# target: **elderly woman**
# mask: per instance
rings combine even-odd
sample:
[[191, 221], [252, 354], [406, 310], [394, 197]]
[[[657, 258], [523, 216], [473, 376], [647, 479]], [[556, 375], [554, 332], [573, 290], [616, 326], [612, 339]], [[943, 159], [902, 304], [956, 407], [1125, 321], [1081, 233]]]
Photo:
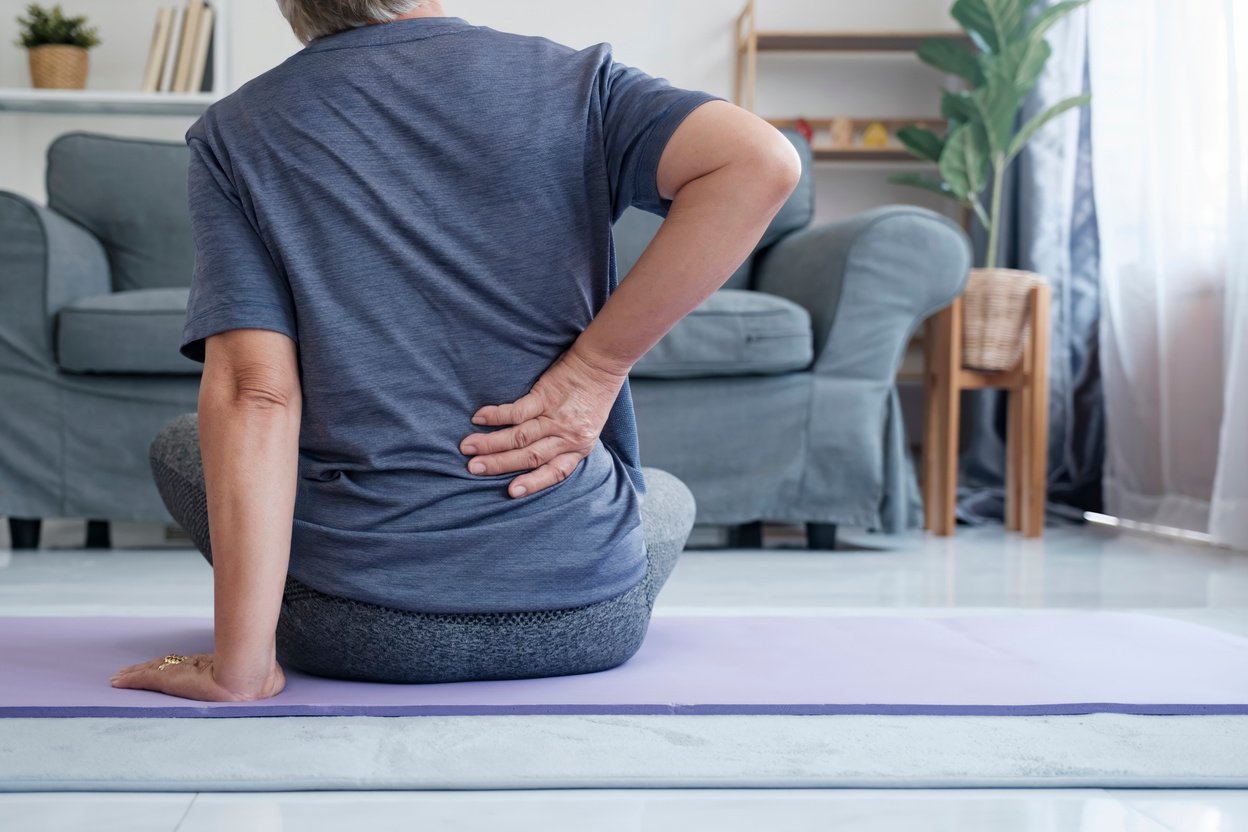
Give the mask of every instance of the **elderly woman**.
[[[167, 424], [151, 445], [151, 465], [165, 503], [215, 569], [215, 643], [213, 654], [171, 655], [121, 670], [112, 684], [203, 700], [255, 700], [283, 689], [283, 665], [327, 677], [411, 683], [592, 673], [624, 663], [642, 644], [655, 600], [694, 524], [694, 500], [681, 482], [661, 470], [642, 468], [627, 377], [632, 364], [735, 271], [796, 185], [801, 165], [791, 144], [766, 122], [710, 94], [679, 89], [616, 61], [605, 43], [578, 51], [542, 38], [507, 34], [446, 15], [438, 0], [278, 0], [303, 49], [210, 107], [188, 131], [190, 204], [197, 256], [181, 352], [205, 364], [197, 411]], [[665, 222], [625, 281], [617, 280], [611, 225], [630, 205], [664, 216]]]

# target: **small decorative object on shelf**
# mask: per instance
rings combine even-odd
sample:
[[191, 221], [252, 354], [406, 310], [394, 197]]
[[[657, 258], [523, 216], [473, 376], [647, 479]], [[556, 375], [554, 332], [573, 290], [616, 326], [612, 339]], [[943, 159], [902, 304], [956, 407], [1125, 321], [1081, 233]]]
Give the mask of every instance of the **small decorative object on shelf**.
[[908, 125], [921, 124], [930, 129], [943, 131], [946, 123], [941, 119], [888, 118], [860, 118], [837, 117], [813, 120], [774, 118], [767, 121], [779, 128], [792, 128], [804, 134], [810, 130], [810, 141], [816, 159], [838, 161], [914, 161], [896, 136], [897, 130]]
[[882, 123], [878, 121], [873, 121], [867, 125], [862, 134], [862, 144], [864, 147], [877, 148], [882, 148], [887, 147], [890, 141], [890, 136], [887, 127]]
[[896, 138], [897, 130], [911, 124], [920, 123], [936, 130], [944, 130], [944, 121], [939, 119], [863, 118], [838, 117], [831, 120], [830, 126], [831, 148], [838, 150], [873, 149], [891, 149], [904, 152], [904, 147]]
[[28, 49], [29, 65], [33, 87], [44, 89], [85, 89], [88, 70], [88, 49], [99, 44], [98, 29], [89, 27], [85, 16], [70, 17], [65, 15], [59, 3], [48, 9], [33, 3], [27, 6], [25, 15], [17, 18], [21, 31], [17, 44]]
[[814, 129], [808, 120], [804, 118], [797, 118], [794, 123], [794, 129], [802, 135], [806, 140], [808, 144], [814, 142]]
[[[916, 157], [938, 164], [940, 178], [910, 173], [892, 175], [891, 182], [927, 189], [955, 200], [972, 211], [989, 233], [983, 269], [967, 287], [968, 325], [972, 308], [1018, 322], [1009, 338], [1020, 344], [1025, 337], [1021, 325], [1026, 309], [1005, 311], [1001, 303], [1025, 303], [1032, 285], [1040, 278], [1016, 270], [996, 269], [1005, 171], [1030, 140], [1049, 120], [1089, 102], [1089, 96], [1073, 97], [1059, 103], [1014, 130], [1016, 119], [1026, 98], [1036, 84], [1052, 51], [1044, 35], [1062, 16], [1086, 4], [1087, 0], [1066, 0], [1027, 18], [1038, 0], [957, 0], [950, 13], [964, 27], [975, 47], [974, 52], [948, 40], [930, 40], [919, 46], [918, 55], [925, 63], [965, 80], [968, 89], [943, 91], [941, 109], [950, 126], [944, 137], [916, 124], [898, 130], [898, 137]], [[999, 343], [982, 349], [968, 340], [965, 360], [975, 355], [978, 369], [1009, 370], [1010, 366], [995, 366], [1009, 356], [1017, 360], [1018, 351]], [[992, 181], [991, 200], [987, 211], [980, 196]], [[982, 301], [971, 296], [983, 292], [993, 296]], [[1001, 282], [1018, 285], [998, 286]]]

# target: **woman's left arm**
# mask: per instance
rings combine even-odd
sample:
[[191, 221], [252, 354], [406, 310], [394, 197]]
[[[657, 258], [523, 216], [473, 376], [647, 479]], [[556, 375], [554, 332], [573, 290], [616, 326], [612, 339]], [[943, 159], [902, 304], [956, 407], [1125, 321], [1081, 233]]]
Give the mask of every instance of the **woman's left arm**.
[[250, 700], [271, 697], [284, 687], [284, 677], [275, 657], [275, 631], [288, 568], [298, 467], [298, 445], [302, 400], [295, 343], [287, 335], [263, 329], [236, 329], [208, 337], [198, 405], [200, 441], [206, 487], [215, 590], [215, 652], [158, 670], [160, 659], [125, 669], [114, 678], [114, 686], [150, 689], [188, 698], [213, 701]]

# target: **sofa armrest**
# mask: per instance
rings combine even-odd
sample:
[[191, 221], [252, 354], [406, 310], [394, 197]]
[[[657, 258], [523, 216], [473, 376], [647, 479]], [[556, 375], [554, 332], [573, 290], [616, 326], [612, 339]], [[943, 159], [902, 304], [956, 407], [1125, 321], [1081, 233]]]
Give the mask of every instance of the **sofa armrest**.
[[97, 238], [85, 229], [53, 211], [15, 193], [0, 191], [0, 306], [0, 349], [6, 354], [0, 357], [0, 367], [22, 360], [44, 364], [52, 362], [55, 318], [60, 309], [77, 298], [111, 292], [110, 270], [106, 252]]
[[755, 289], [787, 298], [805, 307], [811, 313], [817, 373], [864, 380], [891, 380], [898, 369], [908, 338], [919, 323], [959, 295], [967, 279], [971, 258], [969, 241], [962, 229], [943, 215], [917, 207], [891, 206], [867, 212], [843, 222], [796, 232], [773, 245], [760, 260], [755, 273]]

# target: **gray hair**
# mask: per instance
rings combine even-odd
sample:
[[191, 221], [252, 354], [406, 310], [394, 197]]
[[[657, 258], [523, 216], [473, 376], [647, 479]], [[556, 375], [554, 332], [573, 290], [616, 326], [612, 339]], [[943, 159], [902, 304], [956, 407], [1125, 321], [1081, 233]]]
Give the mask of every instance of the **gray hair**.
[[280, 11], [290, 24], [298, 40], [305, 45], [315, 38], [362, 26], [372, 21], [393, 19], [419, 7], [424, 0], [277, 0]]

